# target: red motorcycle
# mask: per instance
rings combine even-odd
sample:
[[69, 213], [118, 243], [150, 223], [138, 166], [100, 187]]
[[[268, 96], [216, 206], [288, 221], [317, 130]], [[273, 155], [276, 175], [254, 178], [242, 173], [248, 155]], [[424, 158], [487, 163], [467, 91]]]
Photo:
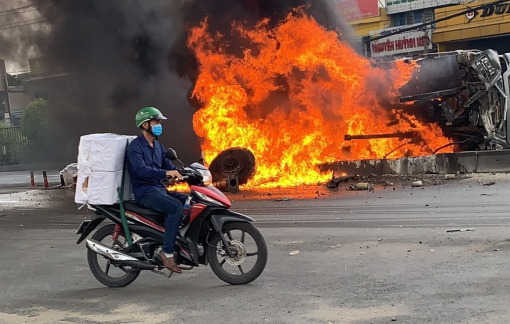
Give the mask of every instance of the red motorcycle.
[[[189, 213], [183, 217], [176, 243], [175, 259], [184, 271], [200, 265], [210, 265], [214, 273], [222, 280], [232, 285], [247, 284], [258, 278], [264, 269], [267, 261], [267, 248], [264, 238], [256, 227], [252, 224], [255, 220], [245, 215], [229, 210], [231, 202], [222, 192], [210, 185], [212, 178], [210, 171], [201, 163], [193, 163], [188, 167], [178, 170], [191, 188]], [[109, 287], [123, 287], [133, 282], [143, 270], [149, 270], [169, 278], [173, 274], [160, 271], [165, 268], [158, 255], [164, 240], [164, 223], [166, 215], [140, 206], [133, 202], [123, 202], [127, 230], [123, 225], [121, 205], [87, 205], [88, 209], [94, 212], [92, 219], [83, 222], [76, 233], [80, 235], [77, 245], [86, 240], [88, 263], [91, 271], [97, 280]], [[85, 238], [107, 218], [114, 224], [108, 224], [98, 229], [90, 239]], [[166, 156], [170, 159], [179, 161], [174, 150], [169, 149]]]

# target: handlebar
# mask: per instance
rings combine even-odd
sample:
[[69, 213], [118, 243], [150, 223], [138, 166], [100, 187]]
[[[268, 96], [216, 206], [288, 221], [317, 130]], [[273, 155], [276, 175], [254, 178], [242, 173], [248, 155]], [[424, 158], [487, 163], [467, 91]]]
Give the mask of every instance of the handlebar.
[[183, 179], [179, 179], [175, 177], [171, 176], [167, 176], [164, 181], [165, 184], [168, 185], [175, 185], [176, 183], [185, 182], [189, 179], [189, 176], [183, 176]]
[[189, 179], [190, 179], [190, 172], [186, 170], [182, 169], [178, 169], [175, 171], [177, 171], [182, 175], [182, 179], [177, 179], [176, 177], [172, 176], [166, 176], [164, 180], [165, 185], [175, 185], [176, 183], [185, 182]]
[[176, 184], [177, 183], [182, 182], [186, 182], [190, 185], [198, 185], [202, 184], [203, 179], [202, 174], [198, 171], [194, 169], [184, 168], [186, 169], [179, 169], [175, 170], [178, 171], [181, 175], [183, 179], [178, 179], [172, 176], [168, 176], [164, 178], [163, 183], [164, 181], [165, 186], [171, 186]]

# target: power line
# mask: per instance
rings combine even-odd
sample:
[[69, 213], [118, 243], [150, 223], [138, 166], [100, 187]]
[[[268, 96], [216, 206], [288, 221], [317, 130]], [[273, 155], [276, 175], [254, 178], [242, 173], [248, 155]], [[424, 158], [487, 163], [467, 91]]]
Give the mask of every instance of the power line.
[[10, 15], [15, 15], [29, 12], [38, 10], [38, 8], [29, 8], [31, 9], [21, 11], [17, 11], [12, 13], [8, 13], [4, 12], [3, 15], [0, 11], [0, 17], [6, 17]]
[[48, 22], [44, 20], [39, 20], [41, 21], [37, 21], [30, 23], [16, 25], [5, 27], [0, 27], [0, 30], [7, 29], [22, 27], [31, 25], [43, 23]]
[[46, 22], [42, 17], [38, 17], [38, 18], [31, 19], [13, 23], [11, 24], [4, 25], [0, 25], [0, 30], [3, 29], [7, 29], [19, 27], [36, 24]]
[[11, 9], [0, 11], [0, 14], [4, 13], [13, 12], [18, 10], [32, 7], [36, 7], [36, 5], [31, 4], [33, 5], [28, 5], [24, 6]]
[[5, 17], [11, 15], [15, 15], [24, 13], [38, 10], [50, 4], [48, 3], [41, 3], [43, 4], [33, 5], [35, 4], [23, 6], [11, 9], [0, 11], [0, 17]]
[[488, 6], [496, 5], [510, 1], [510, 0], [499, 0], [494, 2], [488, 3], [471, 8], [459, 12], [442, 18], [410, 27], [399, 29], [392, 32], [388, 32], [388, 34], [383, 35], [375, 37], [372, 37], [368, 40], [373, 41], [378, 40], [384, 38], [409, 31], [415, 30], [430, 25], [464, 15], [467, 13], [473, 12], [477, 10], [481, 10]]

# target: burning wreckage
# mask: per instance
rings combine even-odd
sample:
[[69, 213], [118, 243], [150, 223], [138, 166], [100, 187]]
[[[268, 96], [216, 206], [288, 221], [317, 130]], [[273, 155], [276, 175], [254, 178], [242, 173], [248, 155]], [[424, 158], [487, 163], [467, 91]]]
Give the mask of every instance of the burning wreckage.
[[[508, 135], [510, 128], [509, 110], [510, 106], [510, 53], [500, 54], [493, 50], [480, 51], [476, 50], [461, 50], [453, 52], [431, 54], [417, 61], [419, 70], [412, 79], [401, 89], [400, 102], [414, 105], [406, 107], [409, 112], [417, 115], [426, 112], [431, 122], [439, 122], [445, 136], [453, 140], [449, 145], [456, 145], [459, 150], [498, 150], [510, 148], [510, 139]], [[392, 137], [414, 137], [413, 131], [405, 133], [370, 136], [346, 136], [346, 139]], [[444, 147], [439, 147], [435, 153]]]
[[[510, 139], [507, 134], [510, 129], [510, 53], [500, 54], [493, 50], [480, 51], [476, 50], [460, 50], [452, 52], [430, 54], [415, 61], [419, 67], [413, 78], [400, 89], [402, 96], [398, 99], [405, 105], [404, 110], [410, 114], [419, 116], [433, 123], [439, 123], [444, 135], [453, 140], [449, 143], [438, 148], [432, 153], [437, 153], [446, 147], [454, 145], [460, 150], [493, 150], [510, 149]], [[211, 165], [217, 187], [231, 191], [238, 191], [238, 185], [245, 184], [254, 174], [255, 158], [248, 149], [233, 148], [222, 152]], [[393, 133], [381, 134], [345, 135], [345, 141], [390, 138], [423, 140], [418, 132], [406, 131]]]
[[414, 102], [415, 106], [424, 108], [432, 114], [437, 113], [441, 114], [441, 123], [444, 133], [453, 139], [464, 150], [494, 150], [510, 148], [510, 139], [507, 135], [510, 126], [508, 117], [509, 109], [510, 53], [499, 55], [494, 50], [478, 51], [472, 51], [466, 50], [424, 59], [422, 65], [425, 75], [440, 69], [445, 75], [437, 75], [434, 80], [427, 77], [422, 78], [418, 75], [416, 80], [421, 83], [431, 82], [431, 86], [441, 86], [441, 81], [446, 80], [448, 87], [431, 91], [426, 93], [408, 95], [400, 98], [400, 102]]

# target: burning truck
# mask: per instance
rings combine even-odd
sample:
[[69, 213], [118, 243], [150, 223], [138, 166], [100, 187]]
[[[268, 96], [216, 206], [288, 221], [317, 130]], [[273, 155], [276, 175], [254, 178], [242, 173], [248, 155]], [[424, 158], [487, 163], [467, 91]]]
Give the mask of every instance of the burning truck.
[[509, 99], [510, 93], [510, 53], [499, 54], [493, 50], [480, 51], [476, 50], [461, 50], [453, 52], [433, 54], [418, 61], [419, 70], [409, 82], [401, 88], [400, 102], [413, 105], [407, 108], [417, 114], [426, 112], [432, 121], [439, 122], [445, 136], [453, 139], [449, 145], [455, 145], [461, 150], [497, 150], [510, 148], [510, 139], [507, 134], [510, 129], [509, 109], [510, 105]]
[[[421, 120], [428, 120], [431, 125], [439, 124], [445, 137], [450, 138], [449, 142], [435, 147], [431, 153], [443, 152], [447, 149], [464, 150], [497, 150], [510, 148], [510, 139], [507, 135], [510, 125], [509, 113], [510, 103], [510, 54], [499, 54], [493, 50], [480, 51], [476, 50], [464, 50], [452, 52], [432, 54], [417, 60], [408, 60], [407, 64], [416, 66], [411, 79], [399, 89], [401, 95], [398, 100], [403, 104], [402, 111]], [[254, 174], [255, 157], [246, 150], [240, 149], [229, 149], [219, 154], [212, 164], [216, 179], [223, 179], [216, 184], [224, 189], [232, 190], [239, 181], [236, 176], [242, 169], [243, 175], [241, 184], [245, 184]], [[383, 132], [371, 133], [345, 134], [344, 141], [365, 140], [378, 141], [386, 139], [396, 139], [405, 144], [422, 142], [426, 140], [417, 129], [411, 127], [407, 130], [388, 133]], [[389, 129], [399, 121], [395, 119], [384, 125]], [[394, 151], [389, 149], [390, 154]]]

